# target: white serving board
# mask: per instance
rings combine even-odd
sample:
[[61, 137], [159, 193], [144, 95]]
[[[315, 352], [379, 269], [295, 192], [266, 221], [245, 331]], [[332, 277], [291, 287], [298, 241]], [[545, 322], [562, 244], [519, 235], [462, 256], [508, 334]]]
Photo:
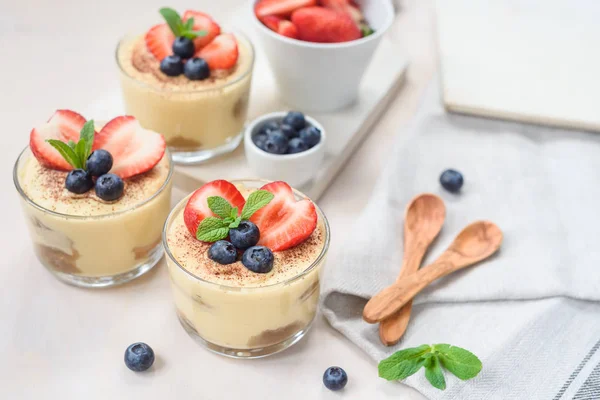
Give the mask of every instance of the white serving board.
[[[310, 115], [319, 121], [327, 131], [326, 153], [320, 173], [313, 181], [298, 189], [314, 199], [318, 198], [325, 190], [357, 147], [366, 136], [392, 100], [404, 81], [404, 74], [408, 64], [406, 58], [400, 55], [390, 40], [384, 37], [375, 53], [362, 81], [357, 102], [350, 106], [337, 112], [324, 114], [310, 113]], [[248, 36], [254, 44], [256, 55], [249, 109], [249, 120], [265, 113], [290, 109], [280, 100], [275, 82], [254, 30], [245, 14], [249, 10], [244, 7], [239, 9], [232, 15], [229, 26], [234, 26]], [[247, 164], [242, 143], [237, 150], [230, 154], [195, 166], [177, 166], [174, 175], [174, 184], [187, 191], [193, 191], [205, 182], [217, 179], [258, 178]], [[93, 116], [97, 120], [107, 120], [125, 112], [119, 89], [115, 88], [87, 108], [85, 115]]]
[[437, 14], [443, 97], [446, 108], [451, 111], [576, 129], [600, 130], [600, 114], [597, 109], [600, 102], [600, 54], [597, 47], [600, 42], [600, 3], [596, 0], [452, 0], [437, 0]]

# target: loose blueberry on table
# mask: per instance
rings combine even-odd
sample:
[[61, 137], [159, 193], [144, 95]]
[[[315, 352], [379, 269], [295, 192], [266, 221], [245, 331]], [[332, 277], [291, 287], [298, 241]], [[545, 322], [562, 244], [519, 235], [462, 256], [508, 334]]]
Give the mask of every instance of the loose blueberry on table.
[[170, 8], [162, 8], [158, 10], [166, 22], [152, 27], [146, 34], [144, 38], [146, 48], [160, 63], [160, 71], [167, 76], [176, 77], [183, 74], [190, 80], [204, 80], [210, 77], [212, 70], [228, 70], [234, 67], [237, 63], [239, 52], [237, 41], [232, 34], [221, 34], [220, 26], [206, 13], [189, 10], [181, 16], [174, 10]]
[[457, 171], [452, 169], [448, 169], [443, 172], [440, 177], [440, 182], [443, 187], [448, 191], [452, 193], [458, 193], [462, 187], [464, 183], [464, 179], [462, 174]]
[[290, 111], [281, 122], [273, 121], [268, 121], [260, 126], [252, 137], [252, 140], [258, 148], [268, 153], [280, 155], [301, 153], [317, 145], [321, 140], [321, 131], [316, 127], [309, 125], [302, 113], [294, 111]]
[[131, 345], [126, 349], [124, 356], [124, 360], [127, 367], [131, 370], [136, 372], [140, 372], [148, 370], [153, 364], [155, 360], [154, 350], [147, 344], [142, 342], [138, 342]]
[[343, 389], [346, 385], [348, 381], [348, 377], [346, 373], [342, 368], [333, 366], [335, 367], [329, 367], [325, 372], [323, 376], [323, 383], [329, 390], [336, 391]]

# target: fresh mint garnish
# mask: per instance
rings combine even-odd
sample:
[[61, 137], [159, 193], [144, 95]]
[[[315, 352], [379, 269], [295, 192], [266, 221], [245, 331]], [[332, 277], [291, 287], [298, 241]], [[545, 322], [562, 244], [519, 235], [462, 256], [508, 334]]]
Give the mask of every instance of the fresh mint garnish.
[[92, 120], [86, 122], [80, 132], [80, 140], [76, 143], [70, 139], [67, 143], [54, 139], [48, 139], [47, 142], [54, 147], [69, 164], [75, 169], [86, 169], [86, 162], [92, 150], [94, 139], [94, 122]]
[[184, 23], [179, 14], [174, 9], [165, 7], [160, 9], [159, 12], [165, 20], [172, 32], [176, 37], [182, 36], [186, 37], [190, 39], [194, 39], [200, 37], [206, 36], [208, 32], [204, 30], [200, 31], [193, 31], [194, 21], [194, 17], [190, 18]]
[[475, 355], [465, 349], [447, 344], [436, 344], [434, 345], [423, 345], [418, 347], [405, 349], [397, 352], [380, 362], [378, 368], [380, 377], [389, 380], [403, 380], [417, 372], [421, 367], [425, 367], [425, 375], [428, 381], [435, 387], [441, 390], [446, 389], [446, 384], [442, 367], [462, 380], [466, 380], [471, 379], [478, 375], [482, 368], [482, 363]]
[[274, 197], [272, 193], [265, 190], [258, 190], [250, 194], [240, 215], [238, 215], [239, 211], [237, 207], [232, 207], [230, 203], [225, 199], [219, 196], [212, 196], [207, 198], [208, 205], [211, 210], [218, 217], [209, 217], [204, 219], [199, 225], [196, 234], [198, 240], [212, 243], [226, 238], [229, 234], [229, 230], [237, 228], [242, 221], [247, 220], [257, 211], [267, 205]]

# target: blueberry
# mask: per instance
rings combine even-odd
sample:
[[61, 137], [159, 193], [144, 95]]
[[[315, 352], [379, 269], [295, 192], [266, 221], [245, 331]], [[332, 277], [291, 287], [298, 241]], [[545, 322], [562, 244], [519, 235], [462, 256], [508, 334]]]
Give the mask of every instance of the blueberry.
[[440, 182], [443, 187], [448, 191], [454, 193], [458, 193], [463, 185], [464, 181], [463, 175], [459, 172], [452, 169], [448, 169], [441, 174], [440, 178]]
[[308, 146], [302, 139], [296, 138], [294, 138], [289, 141], [288, 153], [291, 154], [299, 153], [308, 150]]
[[123, 195], [124, 189], [124, 183], [122, 179], [118, 176], [114, 174], [109, 173], [99, 177], [96, 182], [95, 191], [97, 196], [103, 200], [108, 201], [113, 201], [119, 199]]
[[325, 372], [323, 376], [323, 383], [329, 390], [336, 391], [343, 389], [347, 385], [348, 377], [346, 373], [342, 368], [333, 366], [335, 367], [329, 367]]
[[291, 126], [298, 131], [302, 129], [306, 126], [305, 116], [302, 113], [294, 111], [290, 111], [284, 118], [283, 120], [283, 124], [286, 124]]
[[274, 257], [272, 251], [266, 247], [262, 246], [254, 246], [247, 249], [244, 253], [242, 257], [242, 262], [245, 267], [254, 272], [259, 273], [267, 273], [271, 271], [273, 267]]
[[265, 143], [267, 139], [267, 134], [261, 133], [258, 134], [253, 136], [253, 141], [257, 147], [261, 149], [262, 150], [266, 151], [265, 148]]
[[154, 352], [150, 346], [142, 342], [138, 342], [131, 345], [127, 348], [125, 352], [124, 359], [126, 365], [129, 369], [133, 371], [140, 372], [147, 370], [151, 367], [155, 359]]
[[299, 137], [308, 145], [310, 149], [320, 142], [321, 138], [321, 132], [317, 127], [310, 126], [300, 131]]
[[298, 137], [299, 135], [298, 131], [291, 126], [292, 125], [285, 124], [281, 124], [280, 129], [288, 139], [290, 139]]
[[173, 77], [181, 75], [183, 72], [183, 63], [180, 57], [176, 55], [169, 55], [162, 60], [160, 64], [160, 69], [165, 75]]
[[196, 57], [189, 60], [185, 63], [184, 69], [184, 73], [187, 78], [191, 80], [202, 80], [207, 79], [210, 75], [210, 70], [208, 65], [206, 61], [201, 58]]
[[284, 154], [288, 151], [289, 142], [286, 136], [279, 130], [275, 130], [268, 133], [267, 138], [264, 144], [264, 151], [274, 154]]
[[267, 134], [271, 132], [272, 131], [279, 130], [280, 126], [277, 122], [273, 121], [268, 121], [261, 126], [258, 133], [261, 134]]
[[88, 192], [94, 185], [92, 177], [89, 173], [82, 169], [74, 169], [68, 173], [66, 178], [65, 185], [66, 189], [73, 193], [82, 194]]
[[237, 251], [233, 244], [225, 240], [219, 240], [211, 245], [208, 251], [208, 257], [212, 260], [218, 263], [223, 265], [230, 264], [235, 262], [237, 258]]
[[194, 42], [190, 39], [186, 37], [180, 36], [175, 39], [172, 46], [172, 50], [174, 54], [178, 56], [182, 59], [187, 59], [192, 57], [195, 53], [195, 49]]
[[231, 242], [237, 249], [244, 250], [250, 247], [254, 246], [258, 243], [260, 236], [259, 230], [257, 226], [253, 223], [249, 221], [242, 221], [237, 228], [230, 229], [229, 233]]
[[86, 168], [88, 172], [91, 176], [98, 177], [108, 173], [112, 167], [113, 163], [113, 159], [111, 154], [108, 151], [101, 149], [92, 152], [88, 158], [86, 162]]

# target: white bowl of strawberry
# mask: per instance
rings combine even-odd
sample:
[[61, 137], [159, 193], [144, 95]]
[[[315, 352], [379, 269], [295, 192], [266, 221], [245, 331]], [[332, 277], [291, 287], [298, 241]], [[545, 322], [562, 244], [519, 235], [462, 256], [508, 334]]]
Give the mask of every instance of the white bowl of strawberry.
[[394, 17], [394, 10], [390, 0], [360, 0], [356, 3], [352, 0], [251, 0], [251, 14], [284, 101], [295, 108], [310, 111], [326, 112], [343, 108], [356, 101], [359, 87], [362, 77], [382, 37], [392, 24]]

